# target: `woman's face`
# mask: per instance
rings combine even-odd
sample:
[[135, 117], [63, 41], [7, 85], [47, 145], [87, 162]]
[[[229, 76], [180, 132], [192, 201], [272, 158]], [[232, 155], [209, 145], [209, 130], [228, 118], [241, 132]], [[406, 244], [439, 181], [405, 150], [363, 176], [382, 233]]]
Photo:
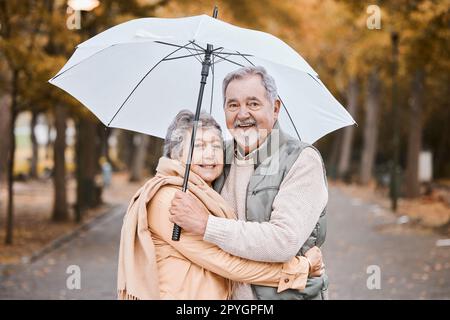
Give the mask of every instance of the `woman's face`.
[[[223, 167], [223, 148], [222, 139], [218, 130], [214, 128], [197, 128], [196, 136], [191, 164], [191, 170], [197, 174], [209, 185], [222, 173]], [[184, 140], [182, 160], [185, 164], [186, 163], [189, 151], [190, 141], [190, 134], [187, 134], [187, 136]]]

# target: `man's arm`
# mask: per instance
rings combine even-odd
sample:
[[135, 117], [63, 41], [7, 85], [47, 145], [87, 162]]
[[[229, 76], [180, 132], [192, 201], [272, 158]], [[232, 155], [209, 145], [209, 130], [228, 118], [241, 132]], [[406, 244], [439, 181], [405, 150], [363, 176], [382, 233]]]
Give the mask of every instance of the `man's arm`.
[[328, 200], [328, 194], [320, 155], [313, 148], [306, 148], [300, 155], [283, 181], [273, 203], [273, 209], [270, 221], [261, 223], [232, 220], [209, 216], [204, 234], [204, 239], [217, 245], [225, 251], [237, 256], [257, 261], [278, 262], [288, 261], [296, 254], [313, 230]]
[[151, 233], [168, 243], [188, 259], [194, 263], [223, 277], [236, 281], [268, 286], [277, 287], [279, 292], [288, 289], [295, 289], [300, 290], [304, 289], [308, 277], [309, 265], [308, 260], [304, 257], [296, 257], [285, 263], [266, 263], [247, 260], [239, 257], [234, 256], [222, 250], [214, 244], [203, 241], [201, 236], [184, 231], [179, 241], [172, 241], [171, 236], [171, 232], [173, 225], [167, 218], [169, 207], [175, 191], [166, 189], [162, 192], [157, 193], [151, 202], [148, 208], [148, 219]]

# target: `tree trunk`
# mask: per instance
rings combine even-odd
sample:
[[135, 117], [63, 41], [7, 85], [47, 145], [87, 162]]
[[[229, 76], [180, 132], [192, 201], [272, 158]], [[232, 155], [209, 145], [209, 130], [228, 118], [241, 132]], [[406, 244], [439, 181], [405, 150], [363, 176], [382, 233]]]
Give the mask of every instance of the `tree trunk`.
[[[447, 170], [444, 168], [448, 167], [448, 159], [450, 159], [450, 151], [448, 146], [450, 146], [450, 126], [445, 126], [438, 139], [437, 147], [433, 156], [434, 160], [434, 166], [436, 174], [442, 176], [446, 175]], [[438, 109], [444, 111], [439, 115], [444, 119], [450, 119], [450, 108], [446, 105], [440, 105], [442, 106]], [[450, 93], [449, 91], [447, 101], [450, 101]]]
[[47, 130], [48, 128], [47, 135], [48, 139], [46, 144], [45, 151], [45, 159], [48, 160], [50, 159], [51, 150], [53, 149], [52, 130], [53, 132], [53, 120], [54, 120], [51, 114], [49, 113], [47, 113]]
[[[0, 97], [0, 137], [9, 137], [10, 133], [11, 117], [12, 117], [11, 108], [11, 95], [8, 93], [6, 93]], [[4, 138], [6, 139], [0, 139], [0, 154], [2, 155], [0, 158], [0, 186], [6, 184], [7, 180], [8, 164], [8, 157], [10, 150], [10, 139]]]
[[120, 130], [119, 134], [118, 135], [118, 157], [128, 170], [131, 170], [133, 161], [133, 156], [135, 147], [133, 142], [133, 138], [134, 134], [132, 132], [124, 130]]
[[85, 209], [94, 207], [99, 204], [99, 197], [95, 182], [95, 177], [97, 170], [97, 152], [97, 127], [96, 122], [85, 118], [81, 118], [78, 123], [77, 138], [76, 148], [77, 150], [77, 167], [76, 171], [77, 181], [77, 193], [76, 216], [76, 221], [81, 223], [83, 212]]
[[[352, 151], [354, 132], [354, 126], [347, 126], [343, 131], [342, 145], [341, 150], [338, 167], [338, 177], [341, 179], [346, 179], [348, 176]], [[352, 116], [355, 120], [356, 116], [359, 90], [358, 79], [356, 78], [351, 78], [347, 90], [347, 95], [348, 111]]]
[[[0, 98], [0, 137], [9, 137], [10, 133], [11, 117], [11, 94], [4, 93]], [[4, 185], [6, 186], [8, 179], [8, 162], [10, 150], [10, 139], [6, 138], [4, 139], [0, 139], [0, 154], [2, 155], [0, 158], [0, 191]], [[0, 213], [1, 217], [6, 216], [1, 209], [3, 207], [1, 201], [1, 196], [0, 198]]]
[[54, 144], [53, 158], [54, 158], [53, 178], [54, 186], [54, 204], [53, 208], [52, 221], [56, 222], [67, 221], [68, 219], [68, 209], [66, 189], [66, 175], [65, 160], [66, 138], [66, 129], [67, 111], [65, 107], [61, 106], [55, 106], [55, 118], [56, 138]]
[[377, 69], [373, 70], [370, 74], [368, 78], [365, 108], [365, 115], [363, 148], [360, 166], [360, 180], [361, 184], [367, 184], [371, 180], [376, 155], [378, 128], [378, 113], [380, 105], [380, 97], [381, 85]]
[[30, 138], [32, 146], [32, 154], [30, 166], [30, 177], [34, 179], [38, 178], [37, 177], [38, 152], [38, 145], [35, 132], [35, 128], [37, 123], [38, 113], [39, 112], [33, 111], [30, 126]]
[[16, 145], [15, 140], [15, 134], [14, 132], [16, 115], [14, 110], [11, 119], [9, 140], [10, 138], [10, 148], [8, 160], [8, 189], [7, 212], [6, 232], [5, 243], [6, 245], [10, 245], [13, 243], [14, 211], [13, 183], [14, 181], [14, 161]]
[[99, 124], [101, 125], [100, 131], [101, 143], [101, 156], [105, 157], [106, 161], [110, 163], [111, 164], [112, 163], [109, 152], [109, 139], [111, 135], [112, 130], [109, 128], [105, 128], [103, 124]]
[[97, 131], [96, 140], [95, 140], [97, 145], [96, 150], [96, 172], [101, 171], [100, 159], [103, 157], [108, 160], [107, 152], [108, 154], [108, 133], [109, 129], [103, 124], [101, 122], [97, 122]]
[[420, 185], [418, 173], [419, 163], [419, 156], [422, 146], [422, 117], [424, 98], [424, 73], [422, 69], [420, 69], [415, 72], [412, 83], [411, 90], [411, 98], [409, 102], [409, 121], [408, 144], [407, 163], [405, 184], [405, 193], [407, 197], [418, 197], [420, 194]]
[[333, 138], [330, 154], [328, 158], [327, 165], [327, 175], [330, 179], [335, 180], [336, 180], [337, 176], [337, 166], [340, 149], [342, 138], [341, 132], [336, 132], [336, 133]]
[[133, 160], [133, 163], [131, 168], [130, 181], [139, 181], [143, 178], [146, 161], [147, 149], [149, 142], [149, 136], [147, 135], [141, 134], [136, 136], [139, 140]]
[[159, 160], [163, 153], [163, 149], [164, 139], [158, 138], [160, 137], [149, 136], [149, 141], [150, 141], [147, 147], [147, 160], [149, 172], [152, 176], [156, 174], [156, 170]]
[[76, 186], [76, 194], [75, 215], [75, 222], [80, 223], [82, 220], [83, 212], [86, 206], [85, 203], [85, 199], [83, 198], [82, 173], [82, 169], [81, 165], [82, 155], [81, 156], [82, 148], [82, 130], [83, 126], [82, 123], [83, 119], [79, 119], [77, 122], [76, 127], [77, 134], [75, 146], [76, 153], [75, 155], [76, 163], [76, 167], [75, 171], [77, 188]]
[[16, 109], [18, 89], [18, 70], [14, 71], [12, 76], [11, 105], [11, 113], [9, 130], [10, 150], [8, 154], [8, 187], [7, 214], [6, 227], [5, 244], [10, 246], [13, 242], [13, 228], [14, 224], [13, 220], [14, 216], [13, 188], [14, 176], [14, 162], [16, 145], [15, 140], [15, 132], [14, 132], [17, 113]]

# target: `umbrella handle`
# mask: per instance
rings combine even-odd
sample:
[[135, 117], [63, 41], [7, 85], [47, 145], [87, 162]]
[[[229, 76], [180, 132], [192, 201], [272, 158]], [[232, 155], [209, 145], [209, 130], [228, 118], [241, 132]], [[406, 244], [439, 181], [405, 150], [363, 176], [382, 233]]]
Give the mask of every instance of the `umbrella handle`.
[[[185, 174], [184, 174], [182, 190], [183, 192], [187, 192], [187, 188], [190, 170], [190, 161], [189, 159], [193, 157], [192, 156], [193, 147], [191, 146], [188, 157], [188, 163], [186, 165]], [[172, 240], [175, 241], [179, 241], [181, 234], [181, 228], [179, 225], [175, 224], [174, 225], [172, 233]], [[191, 139], [191, 145], [192, 145], [195, 138], [196, 125], [194, 123], [194, 128], [193, 133]]]
[[175, 241], [179, 241], [181, 233], [181, 227], [179, 225], [175, 224], [174, 225], [172, 233], [172, 240]]

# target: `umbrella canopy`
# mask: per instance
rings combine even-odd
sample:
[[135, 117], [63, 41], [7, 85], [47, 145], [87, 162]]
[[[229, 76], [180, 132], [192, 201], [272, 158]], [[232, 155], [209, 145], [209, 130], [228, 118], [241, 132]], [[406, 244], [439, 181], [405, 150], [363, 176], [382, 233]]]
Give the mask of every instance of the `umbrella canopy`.
[[349, 114], [327, 89], [311, 66], [294, 50], [281, 40], [267, 33], [241, 28], [205, 15], [172, 19], [152, 18], [136, 19], [111, 28], [80, 44], [68, 62], [50, 82], [69, 93], [85, 105], [107, 126], [131, 130], [164, 138], [169, 123], [181, 108], [195, 110], [200, 85], [199, 80], [207, 44], [212, 46], [210, 75], [207, 79], [202, 109], [210, 113], [225, 128], [223, 106], [222, 81], [226, 74], [242, 66], [261, 65], [275, 78], [282, 103], [279, 119], [281, 128], [304, 141], [312, 143], [330, 132], [355, 123]]

